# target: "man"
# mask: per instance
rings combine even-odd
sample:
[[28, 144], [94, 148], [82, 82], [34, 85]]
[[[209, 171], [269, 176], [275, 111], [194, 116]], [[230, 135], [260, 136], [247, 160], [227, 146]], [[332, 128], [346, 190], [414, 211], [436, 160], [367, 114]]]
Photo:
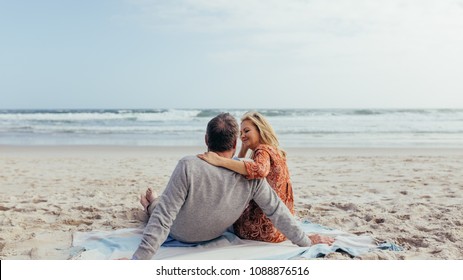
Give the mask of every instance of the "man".
[[[182, 158], [177, 165], [163, 194], [157, 199], [156, 204], [149, 206], [150, 218], [143, 234], [142, 241], [131, 259], [151, 259], [168, 235], [177, 240], [191, 243], [212, 240], [222, 235], [240, 216], [251, 200], [255, 201], [276, 227], [292, 242], [300, 246], [307, 246], [318, 243], [325, 243], [331, 245], [334, 240], [329, 237], [316, 235], [306, 236], [304, 232], [285, 205], [270, 187], [265, 179], [257, 180], [248, 180], [243, 176], [227, 169], [213, 166], [195, 156], [191, 156]], [[239, 129], [238, 124], [233, 116], [227, 113], [221, 113], [208, 123], [205, 140], [209, 150], [214, 152], [223, 157], [232, 158], [235, 152]]]

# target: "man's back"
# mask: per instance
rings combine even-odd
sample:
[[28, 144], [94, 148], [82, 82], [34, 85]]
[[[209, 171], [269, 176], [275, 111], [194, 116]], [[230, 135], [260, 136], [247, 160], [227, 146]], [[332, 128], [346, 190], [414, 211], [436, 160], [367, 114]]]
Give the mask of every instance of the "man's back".
[[[183, 205], [180, 209], [170, 231], [171, 236], [178, 240], [186, 242], [195, 242], [213, 239], [219, 236], [231, 225], [238, 219], [251, 200], [257, 187], [264, 182], [261, 180], [247, 180], [241, 175], [227, 169], [215, 167], [195, 157], [185, 157], [179, 163], [179, 167], [184, 168], [184, 171], [187, 175], [187, 184], [188, 194]], [[182, 179], [182, 175], [172, 178], [174, 186], [183, 186]]]
[[139, 259], [145, 259], [150, 258], [164, 241], [169, 233], [175, 239], [186, 242], [197, 242], [210, 240], [218, 237], [237, 220], [252, 199], [258, 204], [277, 227], [294, 243], [303, 246], [309, 246], [310, 242], [291, 215], [289, 211], [265, 180], [246, 180], [243, 176], [226, 169], [213, 166], [194, 156], [189, 156], [179, 161], [164, 192], [161, 196], [155, 208], [145, 229], [142, 241], [134, 256]]

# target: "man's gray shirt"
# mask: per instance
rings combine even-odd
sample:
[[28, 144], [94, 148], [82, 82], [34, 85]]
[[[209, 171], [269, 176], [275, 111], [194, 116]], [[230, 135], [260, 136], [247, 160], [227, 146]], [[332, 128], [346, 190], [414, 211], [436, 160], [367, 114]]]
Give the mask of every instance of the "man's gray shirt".
[[169, 234], [177, 240], [190, 243], [211, 240], [220, 236], [239, 218], [251, 200], [255, 201], [276, 227], [290, 240], [295, 244], [301, 246], [310, 246], [311, 242], [285, 205], [269, 185], [265, 179], [257, 180], [248, 180], [241, 175], [227, 169], [211, 165], [195, 156], [188, 156], [180, 160], [175, 169], [165, 190], [159, 199], [157, 204], [152, 213], [143, 234], [142, 241], [134, 255], [134, 259], [149, 259], [153, 256]]

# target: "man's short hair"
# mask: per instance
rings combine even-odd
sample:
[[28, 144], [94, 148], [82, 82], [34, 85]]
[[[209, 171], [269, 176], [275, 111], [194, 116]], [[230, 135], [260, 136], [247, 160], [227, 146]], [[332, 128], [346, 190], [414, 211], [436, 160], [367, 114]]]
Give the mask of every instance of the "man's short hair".
[[206, 135], [207, 139], [208, 147], [210, 151], [218, 152], [222, 152], [232, 150], [235, 146], [239, 132], [239, 126], [235, 118], [228, 113], [221, 113], [209, 121], [207, 128]]

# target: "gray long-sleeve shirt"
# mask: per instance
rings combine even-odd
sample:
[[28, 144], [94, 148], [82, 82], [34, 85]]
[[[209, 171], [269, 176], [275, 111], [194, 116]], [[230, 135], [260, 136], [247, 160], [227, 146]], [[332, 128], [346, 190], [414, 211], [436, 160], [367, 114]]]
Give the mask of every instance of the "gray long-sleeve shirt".
[[177, 240], [185, 242], [198, 242], [211, 240], [220, 236], [238, 219], [251, 200], [255, 201], [276, 227], [290, 240], [295, 244], [301, 246], [310, 246], [311, 242], [285, 205], [269, 185], [265, 179], [257, 180], [247, 180], [241, 175], [227, 169], [213, 166], [193, 155], [180, 160], [175, 169], [165, 190], [159, 199], [157, 204], [152, 213], [143, 234], [141, 243], [134, 254], [135, 259], [149, 259], [153, 256], [169, 234]]

